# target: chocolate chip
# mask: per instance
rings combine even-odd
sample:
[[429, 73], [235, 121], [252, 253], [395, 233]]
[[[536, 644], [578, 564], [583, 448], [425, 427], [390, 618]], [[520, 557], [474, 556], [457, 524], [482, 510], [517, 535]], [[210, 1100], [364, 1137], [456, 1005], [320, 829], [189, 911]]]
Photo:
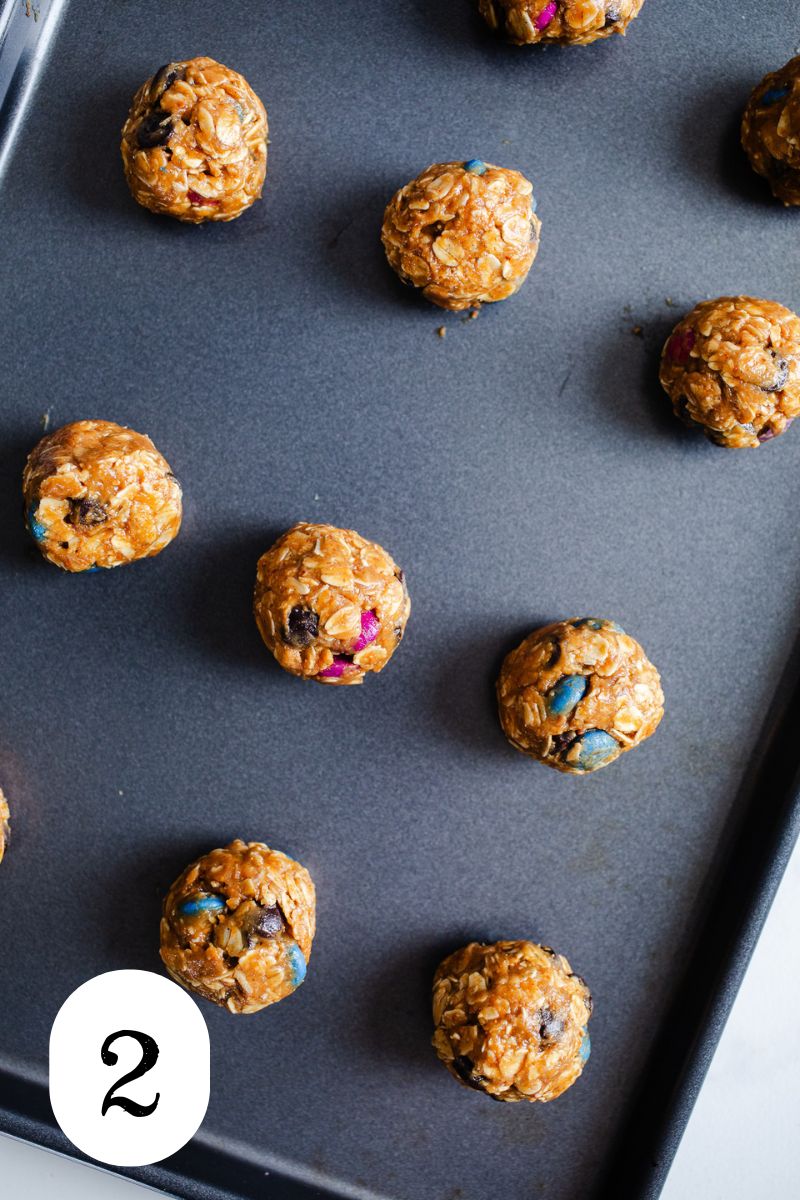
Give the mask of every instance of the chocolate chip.
[[606, 10], [605, 25], [610, 25], [619, 22], [621, 18], [621, 12], [620, 7], [616, 4], [610, 4]]
[[558, 641], [555, 640], [551, 642], [551, 650], [545, 665], [546, 669], [553, 668], [558, 662], [561, 655], [561, 647]]
[[572, 731], [567, 731], [553, 736], [553, 752], [557, 755], [567, 750], [577, 738], [577, 733]]
[[560, 1040], [564, 1030], [564, 1023], [563, 1019], [557, 1016], [548, 1006], [544, 1006], [538, 1013], [539, 1027], [539, 1040], [553, 1042]]
[[284, 914], [278, 905], [263, 906], [252, 900], [243, 900], [236, 910], [236, 921], [248, 949], [252, 949], [262, 939], [271, 939], [283, 932], [286, 927]]
[[296, 605], [290, 612], [288, 618], [286, 640], [291, 644], [302, 647], [307, 646], [313, 638], [317, 637], [319, 629], [319, 616], [312, 610]]
[[484, 1077], [475, 1071], [473, 1062], [466, 1056], [458, 1056], [453, 1061], [453, 1067], [459, 1077], [468, 1086], [476, 1090], [484, 1090], [483, 1086], [486, 1081]]
[[96, 499], [89, 496], [79, 501], [70, 499], [70, 511], [65, 519], [67, 523], [87, 528], [91, 528], [101, 524], [109, 518], [106, 508]]
[[285, 924], [283, 914], [279, 906], [273, 905], [268, 907], [261, 907], [257, 918], [252, 928], [253, 933], [265, 938], [271, 938], [283, 931]]
[[776, 359], [775, 368], [776, 366], [776, 376], [775, 381], [768, 386], [764, 386], [762, 390], [769, 393], [777, 392], [783, 389], [788, 379], [789, 369], [787, 360], [783, 359], [777, 359], [777, 356], [773, 355]]
[[395, 638], [398, 644], [402, 640], [403, 636], [403, 629], [401, 625], [396, 625], [393, 630]]
[[171, 115], [157, 107], [144, 117], [138, 127], [136, 135], [139, 146], [146, 149], [163, 145], [168, 141], [173, 129]]
[[173, 63], [166, 63], [156, 72], [150, 86], [149, 92], [151, 100], [155, 101], [178, 80], [185, 78], [186, 68], [177, 66]]

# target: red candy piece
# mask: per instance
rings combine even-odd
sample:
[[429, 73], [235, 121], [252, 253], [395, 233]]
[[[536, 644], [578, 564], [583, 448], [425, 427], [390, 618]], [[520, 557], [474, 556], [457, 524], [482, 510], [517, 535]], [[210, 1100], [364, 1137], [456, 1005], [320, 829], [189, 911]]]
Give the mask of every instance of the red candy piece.
[[191, 204], [196, 205], [217, 205], [220, 203], [219, 199], [215, 199], [203, 196], [190, 188], [187, 192], [187, 197]]
[[684, 365], [688, 360], [695, 342], [695, 334], [693, 330], [689, 329], [681, 332], [675, 333], [671, 336], [667, 344], [667, 352], [668, 356], [680, 365]]

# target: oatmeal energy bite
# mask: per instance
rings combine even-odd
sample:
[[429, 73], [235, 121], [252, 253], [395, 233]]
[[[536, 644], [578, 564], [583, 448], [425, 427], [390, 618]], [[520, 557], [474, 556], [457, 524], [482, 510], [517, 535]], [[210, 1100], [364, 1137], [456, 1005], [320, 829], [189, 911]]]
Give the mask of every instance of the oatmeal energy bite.
[[23, 492], [27, 527], [46, 559], [65, 570], [76, 573], [114, 567], [157, 554], [169, 544], [180, 528], [182, 512], [181, 488], [169, 465], [148, 437], [108, 421], [88, 420], [68, 424], [43, 438], [30, 454], [23, 474]]
[[263, 105], [242, 75], [206, 56], [164, 64], [137, 92], [122, 132], [121, 149], [126, 178], [134, 198], [147, 209], [191, 223], [232, 220], [259, 199], [267, 170], [267, 116]]
[[777, 71], [766, 76], [756, 87], [749, 98], [743, 114], [741, 133], [743, 147], [754, 170], [766, 178], [775, 197], [787, 205], [800, 205], [800, 56], [792, 59]]
[[502, 1101], [551, 1101], [568, 1089], [580, 1075], [591, 1051], [587, 1024], [592, 1012], [592, 998], [584, 980], [572, 972], [567, 958], [530, 941], [503, 941], [488, 945], [472, 943], [447, 957], [435, 971], [433, 990], [434, 1047], [439, 1058], [462, 1084]]
[[735, 448], [754, 448], [784, 432], [800, 412], [800, 318], [777, 302], [738, 295], [702, 302], [678, 323], [663, 348], [659, 379], [672, 402], [674, 413], [688, 425], [699, 427], [708, 438], [720, 446]]
[[565, 773], [586, 774], [602, 767], [651, 736], [663, 716], [663, 697], [659, 674], [638, 643], [612, 621], [595, 618], [582, 618], [556, 623], [534, 631], [505, 658], [497, 683], [499, 715], [506, 737], [516, 749]]
[[543, 42], [584, 45], [617, 33], [624, 35], [629, 24], [640, 12], [645, 0], [479, 0], [479, 10], [491, 28], [502, 32], [515, 44], [529, 44]]
[[165, 900], [160, 933], [161, 957], [170, 975], [188, 990], [235, 1013], [253, 1013], [290, 995], [305, 979], [315, 928], [315, 888], [307, 870], [286, 855], [259, 842], [246, 843], [237, 839], [225, 848], [213, 850], [189, 866], [173, 884]]
[[520, 172], [475, 160], [434, 164], [397, 192], [385, 210], [381, 238], [390, 266], [405, 283], [421, 289], [424, 296], [439, 307], [456, 311], [504, 299], [516, 292], [525, 279], [537, 253], [541, 223], [536, 215], [531, 183]]
[[401, 640], [411, 608], [404, 573], [384, 549], [355, 532], [328, 525], [301, 523], [288, 530], [258, 561], [253, 610], [261, 636], [281, 666], [290, 673], [324, 683], [348, 685], [361, 683], [366, 673], [382, 671]]
[[1, 788], [0, 791], [0, 864], [3, 859], [10, 840], [10, 813], [8, 804]]

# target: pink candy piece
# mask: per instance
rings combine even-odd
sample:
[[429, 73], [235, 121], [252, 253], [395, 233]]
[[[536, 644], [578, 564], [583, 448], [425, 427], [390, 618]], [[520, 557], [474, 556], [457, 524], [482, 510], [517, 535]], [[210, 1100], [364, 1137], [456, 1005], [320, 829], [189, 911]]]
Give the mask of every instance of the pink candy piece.
[[692, 349], [695, 343], [695, 335], [693, 330], [689, 329], [672, 335], [667, 344], [667, 354], [674, 361], [683, 366], [688, 361]]
[[380, 623], [376, 615], [373, 611], [361, 613], [361, 633], [353, 645], [350, 655], [335, 655], [332, 663], [326, 668], [318, 673], [319, 678], [339, 678], [349, 670], [358, 671], [358, 666], [352, 662], [352, 655], [356, 654], [373, 642], [379, 633]]
[[348, 657], [336, 655], [331, 665], [318, 673], [318, 677], [325, 678], [339, 678], [345, 673], [348, 668], [352, 668], [355, 666], [351, 662]]
[[547, 27], [553, 19], [556, 14], [557, 8], [556, 0], [551, 0], [534, 20], [534, 24], [537, 30], [540, 31]]
[[369, 611], [361, 613], [361, 633], [355, 643], [353, 644], [352, 653], [358, 653], [375, 640], [378, 634], [380, 628], [380, 624], [374, 611]]

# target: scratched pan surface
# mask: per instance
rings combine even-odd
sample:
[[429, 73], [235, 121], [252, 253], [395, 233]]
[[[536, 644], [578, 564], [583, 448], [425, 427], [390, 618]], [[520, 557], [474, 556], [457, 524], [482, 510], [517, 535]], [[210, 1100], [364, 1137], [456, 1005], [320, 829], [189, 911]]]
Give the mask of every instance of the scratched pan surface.
[[[158, 914], [163, 891], [190, 858], [235, 836], [269, 841], [309, 866], [319, 889], [319, 927], [307, 983], [291, 1000], [247, 1019], [203, 1006], [213, 1045], [213, 1097], [192, 1162], [223, 1149], [240, 1165], [227, 1183], [245, 1195], [245, 1167], [310, 1180], [323, 1194], [435, 1200], [539, 1197], [567, 1200], [589, 1192], [640, 1075], [700, 911], [700, 895], [794, 636], [800, 557], [795, 529], [800, 437], [795, 431], [756, 452], [725, 452], [678, 428], [656, 383], [658, 349], [677, 316], [701, 297], [744, 290], [800, 308], [795, 217], [772, 203], [736, 153], [735, 123], [750, 86], [792, 54], [797, 25], [785, 0], [764, 0], [756, 25], [731, 2], [707, 0], [699, 24], [678, 0], [649, 0], [627, 37], [581, 50], [517, 51], [488, 37], [466, 0], [208, 5], [108, 1], [68, 5], [2, 186], [3, 400], [0, 416], [0, 776], [14, 808], [14, 842], [0, 872], [0, 1057], [6, 1083], [44, 1080], [50, 1023], [66, 995], [88, 976], [118, 967], [157, 969]], [[595, 992], [592, 1060], [577, 1086], [551, 1106], [497, 1105], [457, 1087], [430, 1051], [429, 980], [438, 958], [467, 939], [538, 938], [565, 952]], [[612, 616], [639, 638], [663, 675], [668, 714], [654, 739], [591, 779], [571, 779], [538, 767], [506, 746], [495, 717], [492, 684], [502, 655], [538, 622], [585, 613]], [[348, 691], [308, 686], [281, 673], [261, 646], [249, 610], [255, 559], [279, 531], [300, 518], [351, 526], [385, 544], [407, 571], [414, 605], [407, 639], [384, 674]], [[48, 412], [51, 427], [85, 416], [107, 417], [150, 433], [184, 483], [187, 515], [178, 541], [155, 561], [88, 578], [68, 577], [40, 561], [20, 530], [18, 476]], [[132, 91], [165, 59], [207, 53], [241, 70], [268, 105], [272, 140], [265, 200], [234, 224], [195, 229], [148, 215], [127, 196], [117, 140]], [[541, 253], [521, 294], [467, 322], [418, 302], [386, 269], [378, 238], [382, 207], [395, 189], [431, 161], [477, 156], [521, 169], [533, 180], [543, 224]], [[174, 1179], [181, 1195], [218, 1195], [208, 1184]]]

